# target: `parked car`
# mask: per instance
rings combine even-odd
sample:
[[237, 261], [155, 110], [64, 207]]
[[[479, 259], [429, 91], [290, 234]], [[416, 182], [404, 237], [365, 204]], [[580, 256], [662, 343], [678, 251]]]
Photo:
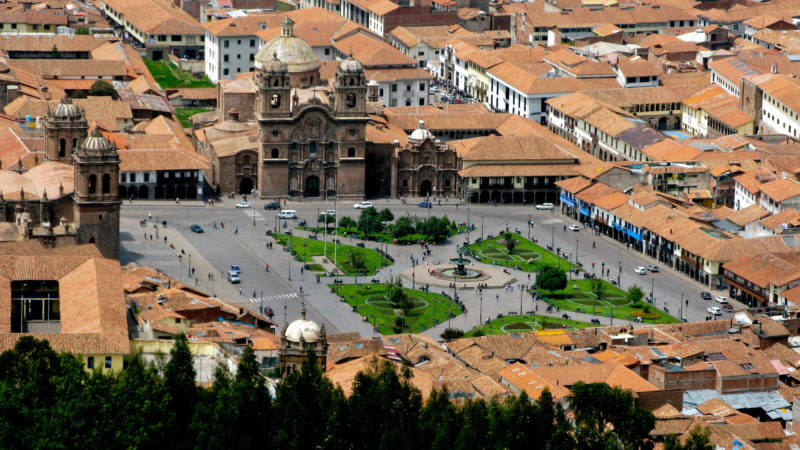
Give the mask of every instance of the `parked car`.
[[554, 205], [553, 203], [545, 202], [547, 203], [538, 204], [534, 207], [538, 210], [550, 210], [554, 209]]
[[237, 209], [238, 208], [250, 208], [251, 206], [250, 202], [248, 201], [244, 201], [235, 205]]
[[594, 319], [591, 319], [591, 323], [594, 324], [600, 325], [600, 320], [596, 318], [592, 318]]
[[572, 224], [568, 226], [569, 231], [578, 232], [580, 229], [579, 225], [575, 224]]
[[642, 266], [639, 266], [634, 269], [634, 272], [640, 275], [645, 275], [647, 274], [647, 270], [646, 268]]
[[333, 216], [335, 217], [336, 215], [336, 211], [332, 209], [330, 209], [323, 212], [324, 215]]
[[281, 209], [280, 202], [274, 201], [270, 201], [264, 205], [264, 209], [267, 210], [276, 210]]
[[279, 218], [284, 219], [297, 219], [297, 214], [295, 210], [282, 210], [278, 215]]
[[189, 229], [193, 232], [198, 233], [202, 233], [204, 232], [203, 228], [196, 224], [192, 224]]
[[727, 304], [728, 302], [728, 300], [726, 296], [719, 295], [715, 297], [715, 301], [721, 304]]
[[418, 205], [419, 207], [424, 208], [431, 208], [432, 206], [431, 202], [425, 201], [418, 203]]
[[710, 307], [706, 309], [710, 314], [715, 315], [720, 315], [722, 314], [722, 310], [718, 307]]
[[230, 271], [238, 273], [241, 273], [241, 270], [238, 264], [231, 264], [230, 269]]
[[659, 272], [659, 270], [658, 266], [653, 264], [650, 264], [646, 266], [649, 271], [652, 272]]
[[227, 272], [227, 278], [230, 283], [235, 284], [240, 283], [239, 273], [234, 271], [231, 271]]
[[701, 298], [704, 300], [711, 300], [712, 298], [711, 293], [706, 291], [704, 291], [700, 293]]
[[274, 316], [274, 312], [272, 308], [268, 306], [264, 309], [264, 314], [270, 317]]
[[372, 202], [360, 202], [355, 204], [352, 206], [356, 209], [366, 209], [372, 207], [374, 207], [373, 206]]
[[733, 311], [733, 306], [729, 303], [727, 303], [722, 306], [722, 308], [723, 310], [729, 312]]

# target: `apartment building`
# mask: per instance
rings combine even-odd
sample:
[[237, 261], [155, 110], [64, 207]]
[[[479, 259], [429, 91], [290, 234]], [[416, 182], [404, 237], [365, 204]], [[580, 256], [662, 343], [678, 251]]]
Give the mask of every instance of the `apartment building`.
[[[256, 32], [267, 29], [266, 16], [256, 15], [219, 20], [202, 24], [205, 31], [204, 47], [205, 73], [214, 84], [221, 79], [232, 80], [238, 74], [253, 71], [255, 55], [263, 42]], [[270, 17], [274, 20], [278, 17]]]

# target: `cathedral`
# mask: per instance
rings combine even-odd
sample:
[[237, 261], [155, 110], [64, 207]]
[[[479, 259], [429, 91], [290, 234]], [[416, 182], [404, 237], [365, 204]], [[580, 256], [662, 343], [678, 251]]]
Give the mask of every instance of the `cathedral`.
[[281, 335], [281, 341], [279, 349], [279, 364], [285, 375], [301, 369], [303, 362], [309, 358], [310, 351], [314, 351], [315, 363], [324, 371], [326, 367], [326, 362], [328, 346], [326, 330], [324, 325], [320, 326], [314, 322], [306, 319], [306, 309], [303, 301], [301, 309], [301, 318], [294, 321], [290, 324], [284, 326]]
[[89, 133], [85, 113], [66, 97], [52, 109], [48, 109], [45, 122], [44, 158], [40, 161], [38, 155], [31, 169], [0, 170], [0, 242], [27, 239], [39, 239], [51, 246], [60, 246], [91, 243], [96, 245], [105, 258], [119, 259], [119, 217], [120, 203], [118, 191], [120, 161], [115, 146], [96, 129]]

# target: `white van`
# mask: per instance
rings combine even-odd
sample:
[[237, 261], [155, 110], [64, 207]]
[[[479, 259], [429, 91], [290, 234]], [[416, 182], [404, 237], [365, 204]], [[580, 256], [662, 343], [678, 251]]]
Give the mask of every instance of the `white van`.
[[279, 213], [278, 217], [282, 219], [295, 219], [297, 218], [297, 214], [295, 210], [283, 210]]

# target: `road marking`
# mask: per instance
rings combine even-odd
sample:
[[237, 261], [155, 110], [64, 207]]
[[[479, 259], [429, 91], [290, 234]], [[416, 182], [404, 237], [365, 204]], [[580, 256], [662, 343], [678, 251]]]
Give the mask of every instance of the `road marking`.
[[556, 218], [548, 218], [550, 219], [546, 219], [541, 222], [543, 224], [553, 224], [562, 223], [563, 221], [562, 219]]
[[254, 210], [246, 209], [242, 209], [242, 210], [244, 214], [245, 215], [252, 220], [255, 212], [256, 221], [263, 221], [267, 220], [266, 218], [261, 215], [261, 213], [253, 209]]
[[259, 303], [263, 301], [266, 302], [277, 300], [296, 298], [298, 297], [298, 293], [287, 293], [283, 294], [278, 294], [270, 296], [263, 297], [251, 298], [249, 300], [250, 303]]

